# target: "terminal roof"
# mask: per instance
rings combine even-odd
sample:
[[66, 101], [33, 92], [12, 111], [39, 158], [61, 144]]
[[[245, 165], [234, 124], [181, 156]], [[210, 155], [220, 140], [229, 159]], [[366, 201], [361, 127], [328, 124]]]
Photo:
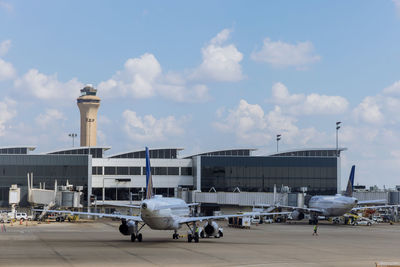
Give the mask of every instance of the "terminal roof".
[[235, 149], [219, 150], [206, 152], [189, 156], [188, 156], [184, 158], [189, 158], [197, 156], [251, 156], [251, 152], [254, 151], [258, 150], [254, 148], [238, 148], [240, 149]]
[[[178, 151], [182, 151], [184, 149], [182, 148], [151, 148], [150, 150], [149, 148], [150, 158], [163, 158], [168, 159], [173, 158], [177, 158], [178, 154]], [[108, 156], [108, 158], [145, 158], [145, 150], [143, 149], [136, 149], [138, 150], [133, 150]]]
[[337, 150], [339, 156], [340, 156], [340, 152], [347, 150], [347, 148], [341, 147], [336, 150], [336, 148], [308, 148], [292, 150], [283, 151], [269, 155], [267, 156], [285, 156], [310, 157], [329, 157], [333, 156], [332, 157], [336, 156], [336, 152]]
[[0, 154], [27, 154], [31, 151], [35, 150], [36, 148], [36, 146], [2, 146], [4, 147], [0, 147]]

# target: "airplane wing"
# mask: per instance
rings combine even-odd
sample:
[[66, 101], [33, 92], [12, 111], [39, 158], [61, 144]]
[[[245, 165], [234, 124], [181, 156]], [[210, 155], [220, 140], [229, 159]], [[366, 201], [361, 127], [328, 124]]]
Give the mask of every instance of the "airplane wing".
[[360, 205], [375, 204], [385, 204], [387, 203], [387, 199], [381, 199], [377, 200], [372, 200], [360, 201], [359, 200], [357, 204]]
[[263, 216], [271, 215], [284, 214], [288, 214], [291, 212], [274, 212], [270, 213], [264, 212], [266, 213], [260, 212], [247, 212], [249, 213], [239, 214], [220, 215], [212, 216], [190, 217], [184, 217], [179, 220], [180, 225], [181, 224], [193, 222], [199, 222], [207, 220], [216, 219], [225, 219], [235, 217], [244, 217], [260, 215]]
[[129, 220], [133, 221], [142, 222], [142, 221], [141, 217], [137, 216], [124, 215], [118, 214], [95, 213], [89, 212], [82, 212], [63, 210], [50, 210], [36, 209], [32, 209], [33, 211], [37, 211], [41, 212], [46, 211], [44, 212], [59, 213], [63, 214], [65, 213], [73, 215], [81, 215], [96, 216], [100, 218], [104, 217], [109, 218], [113, 218]]
[[[128, 204], [116, 203], [104, 202], [106, 203], [99, 202], [98, 201], [97, 206], [109, 206], [122, 207], [133, 208], [140, 209], [140, 205]], [[94, 204], [93, 205], [94, 207]]]
[[367, 209], [374, 209], [385, 208], [389, 208], [400, 207], [400, 205], [380, 205], [376, 206], [370, 206], [356, 207], [351, 210], [355, 211]]
[[277, 205], [276, 208], [280, 208], [287, 209], [294, 211], [295, 210], [306, 213], [321, 213], [321, 215], [324, 211], [320, 209], [312, 208], [304, 208], [292, 206]]
[[198, 203], [189, 203], [191, 204], [178, 205], [180, 204], [176, 205], [163, 205], [159, 207], [154, 209], [154, 210], [169, 209], [173, 209], [186, 208], [194, 206], [198, 206], [200, 204]]
[[140, 209], [140, 205], [136, 205], [124, 204], [107, 204], [107, 206], [123, 207], [132, 208]]

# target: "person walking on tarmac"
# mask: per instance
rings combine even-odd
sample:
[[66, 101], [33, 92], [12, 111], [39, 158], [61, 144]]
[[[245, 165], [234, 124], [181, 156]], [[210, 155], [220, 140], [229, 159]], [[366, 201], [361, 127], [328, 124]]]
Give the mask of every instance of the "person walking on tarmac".
[[315, 224], [313, 230], [314, 230], [313, 235], [314, 237], [314, 235], [318, 236], [318, 231], [317, 233], [318, 229], [318, 224]]

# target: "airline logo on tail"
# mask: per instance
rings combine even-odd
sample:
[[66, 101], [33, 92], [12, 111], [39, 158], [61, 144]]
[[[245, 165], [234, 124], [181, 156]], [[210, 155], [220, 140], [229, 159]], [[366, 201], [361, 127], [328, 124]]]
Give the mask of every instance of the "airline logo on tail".
[[153, 197], [153, 187], [151, 171], [150, 160], [148, 147], [146, 147], [146, 199], [149, 199]]
[[351, 169], [351, 171], [348, 182], [345, 194], [343, 195], [350, 197], [352, 197], [353, 193], [354, 177], [355, 169], [355, 165], [353, 165]]

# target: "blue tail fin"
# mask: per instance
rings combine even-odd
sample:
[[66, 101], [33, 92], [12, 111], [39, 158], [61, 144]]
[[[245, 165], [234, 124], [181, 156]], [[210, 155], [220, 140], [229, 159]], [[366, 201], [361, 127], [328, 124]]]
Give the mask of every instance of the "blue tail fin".
[[146, 184], [146, 199], [149, 199], [153, 197], [153, 187], [151, 171], [150, 160], [148, 147], [146, 147]]
[[343, 195], [350, 197], [352, 197], [353, 193], [354, 179], [355, 169], [355, 165], [353, 165], [351, 169], [351, 171], [348, 182], [345, 194]]

